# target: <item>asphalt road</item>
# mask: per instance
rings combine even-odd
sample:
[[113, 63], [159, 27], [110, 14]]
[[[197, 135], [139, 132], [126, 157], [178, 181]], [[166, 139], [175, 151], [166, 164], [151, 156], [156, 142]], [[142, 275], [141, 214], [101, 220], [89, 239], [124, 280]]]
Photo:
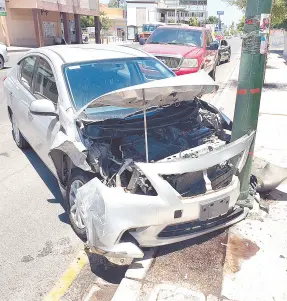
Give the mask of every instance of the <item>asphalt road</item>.
[[[23, 53], [11, 53], [9, 62], [6, 69], [0, 71], [0, 205], [0, 240], [2, 244], [0, 251], [0, 300], [27, 300], [40, 300], [54, 285], [75, 257], [78, 251], [83, 245], [71, 229], [62, 205], [61, 195], [54, 177], [32, 150], [22, 151], [16, 147], [11, 134], [11, 127], [8, 117], [3, 92], [3, 79], [10, 67], [15, 64]], [[98, 300], [108, 300], [123, 276], [126, 268], [113, 269], [101, 258], [92, 258], [89, 266], [85, 267], [72, 286], [72, 291], [67, 293], [65, 300], [79, 300], [90, 283], [101, 283], [108, 296]], [[231, 62], [219, 66], [217, 70], [217, 80], [220, 85], [224, 83], [240, 54], [241, 39], [229, 40], [232, 48], [232, 55]], [[161, 253], [160, 269], [164, 271], [171, 260], [179, 266], [184, 264], [185, 253], [175, 253], [174, 249], [166, 248], [161, 248]], [[215, 239], [214, 244], [215, 249], [224, 236]], [[201, 248], [197, 251], [203, 254], [204, 246], [198, 241]], [[200, 258], [203, 262], [208, 256], [208, 252]], [[182, 245], [176, 245], [171, 248], [182, 249]], [[220, 253], [217, 260], [222, 260], [222, 254]], [[172, 257], [169, 252], [177, 255]]]

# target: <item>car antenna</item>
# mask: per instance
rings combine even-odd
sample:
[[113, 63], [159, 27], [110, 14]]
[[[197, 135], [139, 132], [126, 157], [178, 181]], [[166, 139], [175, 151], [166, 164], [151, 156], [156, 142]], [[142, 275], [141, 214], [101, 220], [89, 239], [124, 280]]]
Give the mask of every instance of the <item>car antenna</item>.
[[145, 140], [145, 146], [146, 156], [146, 160], [147, 164], [149, 162], [148, 153], [148, 143], [147, 132], [147, 128], [146, 111], [146, 106], [145, 91], [146, 90], [142, 89], [143, 96], [144, 108], [143, 107], [144, 115], [144, 124]]

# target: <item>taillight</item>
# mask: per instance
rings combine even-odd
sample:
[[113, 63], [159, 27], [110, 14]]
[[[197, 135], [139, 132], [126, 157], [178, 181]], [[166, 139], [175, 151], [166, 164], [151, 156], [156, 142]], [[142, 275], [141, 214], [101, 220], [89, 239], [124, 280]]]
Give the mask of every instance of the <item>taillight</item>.
[[4, 82], [7, 78], [7, 76], [4, 76], [3, 80]]

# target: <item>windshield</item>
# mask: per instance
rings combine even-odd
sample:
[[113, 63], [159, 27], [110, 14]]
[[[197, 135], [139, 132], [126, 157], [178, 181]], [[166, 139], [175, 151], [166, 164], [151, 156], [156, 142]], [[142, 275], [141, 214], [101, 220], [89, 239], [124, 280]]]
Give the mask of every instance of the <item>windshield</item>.
[[203, 36], [202, 31], [182, 28], [175, 28], [159, 27], [153, 33], [147, 42], [149, 44], [167, 44], [184, 45], [200, 47], [203, 47]]
[[155, 30], [158, 26], [159, 25], [148, 24], [144, 24], [142, 28], [142, 31], [145, 32], [151, 32]]
[[[153, 58], [133, 58], [131, 59], [117, 59], [67, 65], [64, 68], [64, 72], [71, 97], [77, 110], [78, 110], [93, 100], [100, 96], [113, 91], [132, 86], [145, 83], [151, 81], [163, 79], [175, 76], [175, 74], [159, 61]], [[116, 111], [127, 110], [123, 108], [110, 107], [108, 108], [99, 108], [93, 109], [104, 114], [109, 114]]]

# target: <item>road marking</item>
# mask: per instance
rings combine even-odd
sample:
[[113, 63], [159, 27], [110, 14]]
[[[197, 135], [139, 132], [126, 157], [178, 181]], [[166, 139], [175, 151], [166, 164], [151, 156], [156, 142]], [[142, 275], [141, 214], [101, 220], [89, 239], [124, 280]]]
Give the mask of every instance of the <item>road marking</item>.
[[42, 301], [53, 301], [60, 300], [60, 299], [67, 291], [70, 286], [81, 270], [88, 262], [88, 256], [87, 256], [85, 251], [81, 250], [71, 264], [52, 289], [45, 297]]

